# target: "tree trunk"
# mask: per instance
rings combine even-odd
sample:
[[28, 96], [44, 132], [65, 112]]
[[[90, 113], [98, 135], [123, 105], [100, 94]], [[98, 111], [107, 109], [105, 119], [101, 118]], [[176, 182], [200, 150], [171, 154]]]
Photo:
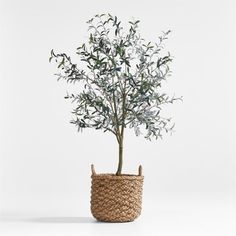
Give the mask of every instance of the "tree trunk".
[[117, 175], [121, 175], [122, 168], [123, 162], [123, 138], [119, 143], [119, 159], [118, 168], [116, 174]]

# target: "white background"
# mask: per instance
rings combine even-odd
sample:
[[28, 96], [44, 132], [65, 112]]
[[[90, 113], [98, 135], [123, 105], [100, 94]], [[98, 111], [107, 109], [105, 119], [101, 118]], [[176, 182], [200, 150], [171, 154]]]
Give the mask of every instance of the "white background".
[[[178, 0], [114, 1], [110, 0], [90, 1], [61, 1], [0, 0], [0, 218], [0, 235], [144, 235], [211, 235], [236, 236], [236, 161], [235, 157], [236, 115], [236, 101], [235, 97], [236, 79], [236, 50], [235, 5], [233, 0], [198, 1]], [[59, 52], [66, 52], [76, 60], [75, 49], [87, 39], [87, 26], [85, 22], [95, 14], [106, 12], [114, 13], [125, 23], [133, 17], [141, 20], [140, 27], [143, 37], [153, 41], [164, 31], [171, 29], [172, 33], [166, 43], [166, 47], [175, 58], [172, 67], [173, 75], [167, 84], [169, 93], [184, 97], [184, 103], [177, 103], [168, 109], [176, 124], [175, 133], [161, 140], [150, 142], [141, 137], [135, 137], [132, 130], [126, 132], [124, 166], [124, 173], [136, 173], [140, 162], [143, 166], [145, 178], [144, 188], [143, 214], [136, 222], [125, 224], [99, 224], [91, 218], [89, 207], [90, 195], [90, 164], [94, 162], [97, 172], [116, 172], [118, 153], [116, 141], [112, 134], [104, 134], [100, 131], [87, 130], [78, 134], [75, 127], [70, 124], [72, 105], [63, 98], [68, 87], [65, 83], [58, 83], [53, 75], [57, 72], [55, 66], [48, 63], [49, 53], [52, 48]]]

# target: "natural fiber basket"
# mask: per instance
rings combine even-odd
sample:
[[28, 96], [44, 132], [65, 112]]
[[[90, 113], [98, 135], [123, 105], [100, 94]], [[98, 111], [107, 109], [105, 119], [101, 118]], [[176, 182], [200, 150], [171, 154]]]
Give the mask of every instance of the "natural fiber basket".
[[144, 177], [142, 175], [142, 168], [143, 167], [139, 166], [139, 175], [119, 175], [119, 176], [112, 174], [96, 174], [96, 173], [92, 164], [92, 173], [91, 206], [91, 210], [92, 214], [96, 219], [100, 221], [113, 222], [125, 222], [132, 221], [138, 217], [141, 214], [142, 196], [143, 181]]

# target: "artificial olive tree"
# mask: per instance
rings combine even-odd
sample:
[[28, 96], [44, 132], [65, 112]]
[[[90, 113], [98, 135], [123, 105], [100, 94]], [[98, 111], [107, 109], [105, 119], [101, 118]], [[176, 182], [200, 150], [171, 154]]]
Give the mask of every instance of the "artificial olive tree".
[[65, 98], [70, 99], [76, 104], [73, 113], [74, 119], [70, 122], [78, 126], [78, 131], [82, 131], [85, 128], [93, 128], [111, 132], [115, 136], [119, 146], [119, 160], [116, 174], [120, 175], [122, 171], [123, 157], [123, 146], [125, 127], [134, 128], [136, 136], [143, 134], [146, 139], [149, 139], [162, 137], [162, 133], [171, 131], [173, 127], [169, 118], [162, 117], [161, 112], [163, 104], [172, 103], [178, 98], [171, 97], [160, 91], [162, 83], [170, 74], [169, 64], [172, 60], [169, 53], [162, 55], [163, 43], [170, 31], [164, 32], [161, 37], [157, 37], [157, 43], [146, 42], [141, 36], [138, 30], [139, 20], [128, 23], [129, 27], [125, 30], [117, 17], [109, 14], [94, 15], [95, 16], [87, 22], [89, 26], [88, 28], [90, 33], [88, 42], [83, 44], [77, 48], [77, 53], [80, 58], [80, 64], [74, 64], [69, 56], [64, 53], [57, 54], [52, 50], [51, 52], [50, 61], [54, 60], [57, 64], [59, 69], [58, 80], [64, 79], [69, 83], [80, 83], [83, 89], [76, 94], [72, 93], [67, 95]]

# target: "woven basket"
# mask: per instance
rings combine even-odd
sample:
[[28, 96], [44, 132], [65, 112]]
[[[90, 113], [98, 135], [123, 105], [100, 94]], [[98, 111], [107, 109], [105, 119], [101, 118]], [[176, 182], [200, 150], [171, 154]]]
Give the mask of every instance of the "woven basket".
[[91, 210], [92, 214], [96, 219], [100, 221], [111, 222], [125, 222], [132, 221], [138, 217], [141, 213], [142, 197], [142, 191], [143, 183], [142, 168], [143, 167], [139, 166], [139, 175], [122, 175], [118, 176], [113, 174], [96, 174], [93, 165], [91, 165], [92, 171], [91, 205]]

